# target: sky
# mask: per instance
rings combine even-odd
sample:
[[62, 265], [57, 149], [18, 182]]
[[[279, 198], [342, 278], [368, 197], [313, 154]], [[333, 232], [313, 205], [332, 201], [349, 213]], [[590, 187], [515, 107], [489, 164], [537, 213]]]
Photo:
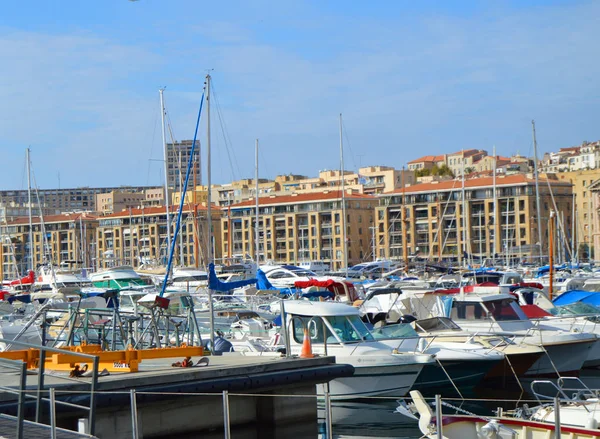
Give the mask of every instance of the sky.
[[[320, 170], [340, 167], [339, 117], [342, 113], [345, 168], [356, 171], [360, 166], [383, 165], [400, 168], [421, 155], [449, 153], [470, 148], [485, 149], [491, 154], [494, 144], [499, 155], [533, 155], [531, 121], [535, 120], [540, 153], [600, 139], [598, 115], [600, 65], [596, 32], [599, 1], [379, 1], [375, 2], [262, 0], [210, 2], [194, 0], [62, 0], [58, 2], [31, 0], [5, 3], [0, 18], [0, 150], [1, 156], [0, 189], [26, 189], [25, 150], [30, 146], [34, 184], [40, 188], [163, 184], [159, 89], [163, 87], [170, 130], [175, 140], [192, 139], [206, 74], [211, 73], [214, 94], [211, 107], [212, 183], [254, 177], [254, 141], [260, 139], [259, 172], [264, 179], [290, 173], [316, 176]], [[206, 107], [197, 138], [206, 144]]]

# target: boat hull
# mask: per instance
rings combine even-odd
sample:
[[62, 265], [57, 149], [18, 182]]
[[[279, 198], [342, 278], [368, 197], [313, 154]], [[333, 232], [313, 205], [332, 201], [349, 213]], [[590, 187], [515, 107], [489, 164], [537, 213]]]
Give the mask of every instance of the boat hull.
[[590, 351], [596, 342], [596, 340], [583, 340], [579, 341], [566, 343], [554, 343], [543, 344], [548, 354], [540, 357], [526, 373], [526, 377], [541, 377], [556, 376], [557, 372], [561, 375], [569, 374], [570, 375], [577, 375], [582, 368], [584, 363], [587, 359]]
[[[499, 358], [489, 360], [467, 361], [440, 361], [443, 368], [437, 363], [427, 364], [423, 369], [413, 387], [412, 390], [418, 390], [425, 396], [434, 396], [438, 394], [448, 395], [457, 393], [454, 384], [463, 395], [471, 392], [487, 375], [491, 369], [501, 364], [504, 360]], [[453, 382], [448, 379], [449, 375]]]
[[[379, 396], [401, 397], [405, 396], [414, 384], [423, 368], [424, 364], [395, 364], [371, 366], [360, 366], [360, 363], [350, 362], [340, 358], [336, 358], [336, 363], [343, 363], [352, 364], [355, 368], [354, 376], [334, 379], [330, 382], [329, 391], [331, 397], [337, 399], [355, 399], [364, 397]], [[318, 393], [322, 393], [322, 386], [319, 386]]]

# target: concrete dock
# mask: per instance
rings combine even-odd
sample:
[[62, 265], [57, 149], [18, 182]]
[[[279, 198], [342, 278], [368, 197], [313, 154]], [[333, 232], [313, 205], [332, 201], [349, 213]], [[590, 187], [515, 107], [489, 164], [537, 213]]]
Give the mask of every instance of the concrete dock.
[[[290, 423], [305, 426], [307, 436], [317, 437], [317, 417], [316, 384], [328, 382], [334, 378], [353, 375], [352, 366], [335, 364], [334, 357], [317, 357], [310, 359], [286, 358], [267, 356], [245, 356], [233, 354], [229, 355], [209, 357], [209, 365], [204, 367], [180, 368], [170, 366], [176, 359], [144, 360], [138, 373], [113, 374], [99, 377], [96, 396], [95, 436], [102, 438], [132, 438], [131, 388], [136, 390], [138, 437], [165, 437], [177, 434], [196, 434], [224, 428], [223, 390], [233, 393], [228, 397], [229, 411], [229, 423], [232, 427], [253, 424], [269, 430], [271, 435], [278, 431], [284, 432]], [[83, 405], [89, 405], [90, 378], [70, 378], [64, 373], [47, 372], [44, 389], [54, 388], [57, 400]], [[57, 426], [77, 431], [78, 419], [88, 416], [83, 410], [57, 405]], [[16, 396], [0, 391], [0, 407], [3, 413], [16, 414]], [[6, 372], [0, 374], [0, 386], [4, 388], [18, 388], [18, 374]], [[28, 375], [27, 390], [37, 390], [37, 375]], [[31, 401], [26, 404], [26, 418], [32, 419], [35, 403]], [[49, 414], [47, 402], [44, 409], [44, 419]]]

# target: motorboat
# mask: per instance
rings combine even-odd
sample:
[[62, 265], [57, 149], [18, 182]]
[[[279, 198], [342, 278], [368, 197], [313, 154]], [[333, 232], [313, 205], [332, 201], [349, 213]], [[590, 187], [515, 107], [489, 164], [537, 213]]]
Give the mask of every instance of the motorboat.
[[202, 288], [206, 288], [208, 284], [208, 272], [192, 267], [177, 267], [173, 269], [171, 286], [175, 287], [184, 288], [189, 291], [194, 291]]
[[411, 314], [420, 319], [432, 317], [449, 317], [465, 331], [481, 334], [495, 334], [511, 338], [515, 343], [540, 347], [548, 353], [539, 358], [527, 372], [527, 376], [578, 374], [598, 339], [594, 334], [563, 330], [541, 322], [532, 322], [518, 305], [516, 297], [509, 294], [498, 294], [486, 295], [471, 293], [457, 292], [448, 293], [445, 289], [417, 295], [409, 294], [402, 300], [397, 302], [399, 314]]
[[139, 274], [134, 271], [133, 267], [129, 266], [119, 266], [106, 269], [90, 274], [89, 278], [94, 286], [101, 288], [122, 290], [123, 289], [142, 289], [153, 288], [153, 285], [151, 285], [142, 278]]
[[[444, 415], [440, 406], [441, 413], [437, 413], [442, 422], [438, 424], [436, 415], [430, 406], [418, 391], [411, 391], [410, 395], [419, 416], [418, 423], [423, 438], [434, 439], [442, 438], [447, 439], [545, 439], [556, 437], [554, 419], [550, 422], [538, 419], [503, 415], [490, 417], [476, 415], [468, 412], [452, 405], [451, 409], [458, 411], [458, 413]], [[561, 406], [560, 436], [572, 439], [598, 439], [600, 435], [600, 430], [592, 426], [586, 427], [574, 426], [563, 421], [563, 407]], [[445, 403], [444, 407], [452, 404]]]
[[307, 282], [313, 279], [320, 281], [326, 281], [330, 279], [342, 282], [344, 279], [340, 277], [320, 276], [313, 272], [293, 265], [262, 265], [260, 268], [264, 273], [267, 280], [271, 283], [273, 287], [281, 289], [289, 288], [293, 288], [295, 283], [299, 281], [303, 282]]
[[[335, 356], [337, 364], [351, 364], [356, 369], [353, 376], [335, 379], [329, 383], [331, 397], [339, 399], [351, 399], [374, 396], [385, 396], [400, 397], [406, 395], [417, 379], [424, 366], [435, 361], [434, 356], [418, 352], [417, 339], [395, 350], [383, 342], [377, 341], [361, 320], [357, 309], [344, 304], [333, 302], [321, 302], [302, 300], [285, 300], [284, 305], [287, 323], [285, 327], [289, 330], [289, 342], [290, 354], [298, 356], [309, 341], [314, 354]], [[253, 352], [244, 352], [245, 355], [265, 355], [264, 351]], [[280, 343], [284, 337], [279, 337]], [[323, 392], [320, 387], [317, 392]]]

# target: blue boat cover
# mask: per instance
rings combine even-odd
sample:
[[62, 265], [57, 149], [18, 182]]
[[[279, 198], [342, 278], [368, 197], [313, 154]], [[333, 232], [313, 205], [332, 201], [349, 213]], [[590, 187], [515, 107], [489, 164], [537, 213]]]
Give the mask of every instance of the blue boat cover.
[[17, 295], [8, 297], [7, 301], [11, 304], [15, 301], [19, 301], [23, 303], [31, 303], [31, 298], [30, 294], [23, 294], [21, 295]]
[[316, 291], [313, 291], [305, 293], [302, 294], [301, 297], [310, 299], [313, 298], [321, 298], [319, 297], [327, 298], [331, 299], [335, 297], [334, 293], [327, 290], [320, 290]]
[[248, 279], [239, 281], [229, 282], [222, 282], [217, 278], [213, 263], [210, 263], [208, 269], [209, 267], [209, 279], [208, 286], [210, 290], [221, 292], [227, 292], [237, 288], [254, 284], [258, 281], [255, 279]]
[[592, 292], [579, 290], [572, 290], [564, 293], [559, 296], [553, 300], [553, 304], [557, 306], [567, 305], [578, 302], [586, 303], [591, 305], [600, 306], [600, 293], [596, 292]]
[[266, 277], [266, 274], [260, 269], [258, 269], [256, 274], [257, 278], [256, 281], [256, 285], [258, 290], [272, 290], [276, 289], [270, 282]]
[[[545, 265], [545, 266], [540, 267], [537, 272], [536, 277], [543, 277], [543, 275], [549, 272], [550, 267], [549, 265]], [[567, 264], [566, 263], [559, 266], [554, 265], [554, 270], [562, 270], [567, 268]]]

